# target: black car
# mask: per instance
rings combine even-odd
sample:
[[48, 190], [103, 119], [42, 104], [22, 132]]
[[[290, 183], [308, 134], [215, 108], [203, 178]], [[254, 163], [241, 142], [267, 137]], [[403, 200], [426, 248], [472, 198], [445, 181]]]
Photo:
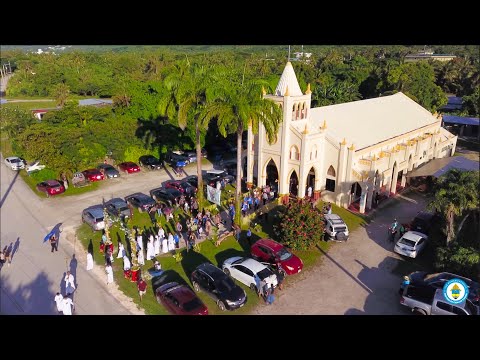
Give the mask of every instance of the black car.
[[139, 165], [145, 167], [149, 168], [151, 170], [158, 170], [163, 168], [163, 163], [153, 155], [144, 155], [139, 158]]
[[171, 208], [172, 207], [177, 204], [178, 204], [179, 200], [182, 195], [183, 194], [179, 191], [175, 189], [171, 188], [165, 188], [161, 187], [161, 188], [152, 189], [150, 192], [150, 196], [156, 201], [162, 203], [168, 204]]
[[426, 272], [421, 271], [417, 271], [412, 273], [408, 276], [410, 280], [411, 284], [419, 286], [429, 286], [438, 289], [442, 289], [446, 282], [452, 279], [456, 278], [462, 280], [466, 283], [469, 288], [469, 293], [468, 297], [475, 305], [479, 306], [480, 298], [480, 284], [468, 278], [463, 277], [458, 275], [446, 272], [429, 274]]
[[111, 165], [109, 164], [99, 164], [97, 167], [98, 170], [104, 174], [105, 178], [111, 179], [112, 178], [116, 178], [120, 177], [120, 174], [118, 170]]
[[172, 152], [168, 152], [165, 157], [165, 160], [170, 164], [173, 166], [176, 166], [177, 162], [185, 162], [185, 164], [189, 164], [189, 162], [190, 162], [188, 157]]
[[130, 216], [130, 210], [127, 203], [122, 199], [120, 198], [114, 198], [104, 203], [104, 205], [108, 213], [113, 217], [119, 217], [123, 220], [124, 220]]
[[186, 182], [197, 189], [198, 189], [198, 177], [195, 175], [190, 175], [183, 179], [184, 182]]
[[435, 214], [427, 212], [419, 212], [415, 217], [412, 222], [410, 228], [411, 231], [417, 231], [425, 234], [428, 235], [432, 227], [435, 223], [435, 222], [439, 220], [439, 216]]
[[240, 287], [227, 275], [220, 269], [209, 263], [204, 263], [200, 265], [192, 272], [191, 277], [193, 288], [198, 292], [202, 290], [212, 297], [222, 311], [226, 309], [233, 310], [243, 306], [247, 300], [247, 296], [244, 290]]
[[156, 201], [147, 195], [142, 193], [136, 193], [125, 197], [125, 201], [135, 207], [139, 209], [140, 212], [148, 211], [152, 206], [156, 205]]

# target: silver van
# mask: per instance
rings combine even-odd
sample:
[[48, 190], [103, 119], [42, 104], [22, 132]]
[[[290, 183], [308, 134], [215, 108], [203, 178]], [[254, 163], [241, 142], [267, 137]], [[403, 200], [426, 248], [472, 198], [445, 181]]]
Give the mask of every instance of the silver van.
[[338, 241], [346, 241], [349, 236], [349, 232], [348, 227], [341, 217], [336, 214], [324, 214], [325, 228], [325, 238]]

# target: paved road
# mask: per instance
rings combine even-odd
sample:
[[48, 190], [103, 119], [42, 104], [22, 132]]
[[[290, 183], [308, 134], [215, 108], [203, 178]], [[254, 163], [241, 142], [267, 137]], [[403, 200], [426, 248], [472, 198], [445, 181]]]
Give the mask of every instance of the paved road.
[[[165, 171], [149, 172], [127, 176], [123, 175], [120, 179], [106, 181], [98, 190], [73, 197], [65, 197], [41, 199], [26, 185], [20, 176], [6, 167], [1, 157], [1, 198], [0, 202], [1, 228], [1, 247], [11, 244], [16, 247], [10, 267], [4, 266], [1, 271], [0, 314], [56, 314], [53, 297], [60, 288], [65, 271], [71, 266], [77, 280], [77, 290], [74, 296], [77, 314], [122, 314], [139, 313], [129, 306], [128, 299], [121, 299], [122, 294], [116, 296], [121, 302], [111, 295], [116, 289], [107, 289], [102, 271], [87, 272], [85, 268], [84, 253], [79, 251], [79, 245], [75, 243], [77, 259], [71, 263], [74, 252], [74, 229], [80, 225], [80, 214], [85, 207], [101, 203], [103, 196], [106, 200], [118, 196], [123, 197], [134, 192], [140, 191], [147, 192], [171, 177]], [[55, 226], [62, 222], [58, 252], [51, 254], [48, 244], [42, 244], [43, 237]], [[190, 174], [195, 173], [195, 165], [191, 164], [186, 170]]]
[[389, 242], [386, 236], [388, 227], [396, 216], [400, 223], [410, 221], [416, 214], [425, 207], [425, 201], [420, 195], [410, 194], [404, 196], [397, 205], [387, 207], [378, 212], [374, 221], [365, 227], [360, 228], [351, 234], [351, 238], [345, 243], [335, 244], [328, 253], [323, 256], [322, 263], [307, 273], [298, 275], [302, 277], [293, 285], [287, 287], [282, 291], [276, 291], [277, 299], [272, 306], [262, 305], [255, 310], [253, 314], [290, 314], [355, 315], [359, 314], [380, 315], [395, 315], [408, 314], [409, 310], [399, 304], [398, 289], [402, 277], [392, 273], [400, 258], [397, 254], [393, 253], [393, 243]]

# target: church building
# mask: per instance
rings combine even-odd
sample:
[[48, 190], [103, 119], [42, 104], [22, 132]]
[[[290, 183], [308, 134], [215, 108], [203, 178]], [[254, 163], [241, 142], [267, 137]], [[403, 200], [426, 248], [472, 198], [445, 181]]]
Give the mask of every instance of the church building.
[[274, 185], [280, 198], [286, 202], [291, 195], [301, 198], [306, 197], [308, 187], [312, 186], [312, 196], [316, 199], [320, 198], [346, 208], [353, 205], [362, 213], [371, 208], [375, 194], [390, 196], [405, 185], [407, 173], [432, 159], [452, 156], [455, 150], [457, 137], [441, 127], [441, 116], [434, 115], [401, 92], [393, 95], [315, 108], [311, 108], [311, 92], [309, 84], [303, 93], [297, 80], [292, 64], [288, 61], [273, 95], [264, 93], [264, 98], [272, 100], [283, 109], [283, 118], [275, 143], [269, 145], [263, 125], [259, 126], [258, 134], [254, 135], [250, 127], [248, 131], [247, 160], [247, 183], [252, 184], [255, 176], [257, 186]]

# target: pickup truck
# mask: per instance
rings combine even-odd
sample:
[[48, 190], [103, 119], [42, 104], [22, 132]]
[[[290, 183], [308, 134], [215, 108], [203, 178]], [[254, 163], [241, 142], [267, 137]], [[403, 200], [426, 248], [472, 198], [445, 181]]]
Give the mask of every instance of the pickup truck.
[[423, 286], [407, 285], [404, 289], [400, 301], [401, 304], [410, 308], [414, 312], [421, 315], [480, 315], [480, 309], [469, 300], [463, 302], [458, 304], [451, 304], [444, 298], [442, 289], [436, 289], [430, 286]]

